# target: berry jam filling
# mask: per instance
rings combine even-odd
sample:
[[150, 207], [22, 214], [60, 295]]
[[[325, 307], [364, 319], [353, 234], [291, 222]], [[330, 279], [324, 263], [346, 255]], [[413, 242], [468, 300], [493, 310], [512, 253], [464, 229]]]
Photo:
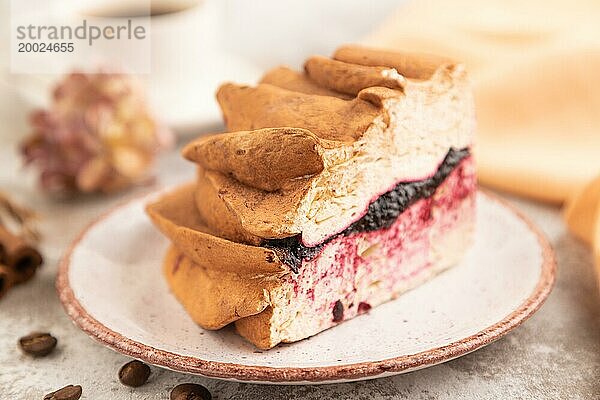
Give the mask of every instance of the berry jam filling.
[[470, 154], [468, 148], [458, 150], [451, 148], [436, 172], [432, 177], [423, 180], [410, 182], [400, 182], [391, 190], [383, 194], [370, 204], [366, 214], [343, 231], [326, 239], [323, 243], [312, 247], [307, 247], [302, 244], [301, 234], [286, 238], [265, 240], [262, 246], [275, 250], [282, 261], [291, 267], [293, 272], [297, 273], [303, 260], [310, 260], [317, 256], [326, 244], [340, 235], [346, 236], [355, 233], [368, 232], [388, 228], [394, 223], [399, 215], [418, 200], [432, 196], [440, 184], [448, 177], [455, 167]]

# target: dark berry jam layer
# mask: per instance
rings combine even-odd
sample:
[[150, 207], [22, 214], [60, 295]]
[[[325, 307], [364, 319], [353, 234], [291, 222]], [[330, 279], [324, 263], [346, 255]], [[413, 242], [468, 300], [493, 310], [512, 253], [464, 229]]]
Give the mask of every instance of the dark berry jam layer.
[[464, 159], [470, 155], [469, 149], [465, 148], [460, 150], [450, 149], [437, 171], [432, 177], [423, 180], [410, 182], [400, 182], [391, 190], [383, 194], [370, 204], [366, 214], [343, 231], [326, 239], [323, 243], [312, 247], [307, 247], [302, 244], [301, 234], [283, 239], [267, 239], [261, 244], [265, 247], [275, 250], [282, 261], [289, 265], [292, 270], [297, 273], [303, 260], [310, 260], [317, 256], [325, 245], [338, 236], [389, 228], [396, 220], [400, 214], [418, 200], [432, 196], [438, 187], [460, 163]]

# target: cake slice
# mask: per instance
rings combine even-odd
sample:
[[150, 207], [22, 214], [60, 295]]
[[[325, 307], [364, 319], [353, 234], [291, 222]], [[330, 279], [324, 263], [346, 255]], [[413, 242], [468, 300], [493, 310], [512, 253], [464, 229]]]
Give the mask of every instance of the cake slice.
[[164, 262], [164, 272], [172, 290], [194, 320], [207, 329], [217, 329], [234, 322], [239, 333], [260, 348], [270, 348], [280, 343], [304, 339], [394, 298], [458, 262], [469, 245], [474, 222], [476, 179], [471, 149], [474, 129], [473, 101], [463, 67], [438, 57], [392, 53], [350, 46], [338, 50], [332, 59], [314, 56], [307, 61], [303, 74], [283, 67], [269, 72], [256, 87], [225, 84], [217, 94], [229, 132], [200, 138], [186, 146], [183, 155], [197, 165], [198, 179], [148, 206], [148, 214], [173, 243]]

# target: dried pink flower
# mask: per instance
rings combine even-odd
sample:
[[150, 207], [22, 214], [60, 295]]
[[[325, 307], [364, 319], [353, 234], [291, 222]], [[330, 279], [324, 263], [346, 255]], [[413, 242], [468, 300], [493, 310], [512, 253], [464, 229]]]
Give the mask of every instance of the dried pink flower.
[[150, 113], [139, 82], [131, 76], [122, 74], [89, 74], [73, 73], [64, 78], [54, 89], [52, 103], [49, 109], [36, 111], [31, 114], [30, 121], [33, 132], [20, 146], [26, 165], [34, 165], [39, 169], [41, 187], [48, 192], [66, 194], [78, 192], [112, 192], [132, 185], [148, 177], [149, 169], [157, 153], [172, 143], [173, 138], [171, 132], [159, 124]]

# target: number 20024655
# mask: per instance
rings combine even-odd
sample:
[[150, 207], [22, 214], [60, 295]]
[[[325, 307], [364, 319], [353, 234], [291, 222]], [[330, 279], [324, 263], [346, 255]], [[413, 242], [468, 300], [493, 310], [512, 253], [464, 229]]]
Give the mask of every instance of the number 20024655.
[[20, 42], [18, 45], [18, 52], [22, 53], [25, 52], [29, 53], [33, 52], [40, 53], [47, 53], [60, 52], [64, 53], [68, 52], [70, 53], [74, 51], [74, 44], [70, 42], [68, 43], [56, 43]]

